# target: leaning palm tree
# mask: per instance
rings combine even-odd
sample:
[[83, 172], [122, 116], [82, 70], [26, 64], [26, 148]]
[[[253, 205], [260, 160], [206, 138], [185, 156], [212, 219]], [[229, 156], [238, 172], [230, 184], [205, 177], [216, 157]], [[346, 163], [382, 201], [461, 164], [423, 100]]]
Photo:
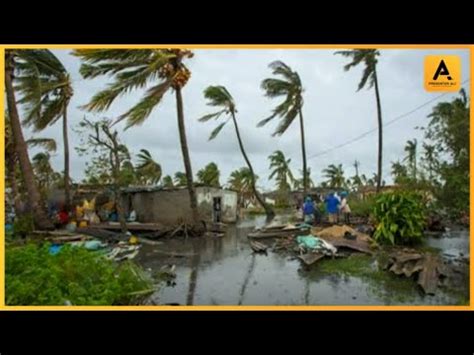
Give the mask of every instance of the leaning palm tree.
[[140, 180], [146, 184], [157, 185], [161, 178], [162, 170], [160, 164], [155, 161], [152, 157], [149, 151], [145, 149], [141, 149], [139, 154], [137, 155], [139, 160], [136, 168], [137, 172], [142, 176]]
[[19, 74], [15, 78], [16, 85], [15, 89], [22, 95], [19, 102], [25, 106], [26, 115], [23, 122], [26, 126], [32, 126], [36, 132], [41, 131], [48, 127], [53, 125], [60, 119], [62, 119], [62, 129], [64, 149], [64, 186], [66, 207], [69, 208], [71, 203], [70, 194], [70, 180], [68, 130], [68, 106], [73, 95], [72, 82], [69, 74], [61, 62], [50, 50], [44, 49], [37, 50], [24, 50], [30, 58], [34, 65], [27, 64], [19, 66]]
[[340, 188], [345, 187], [346, 183], [346, 181], [344, 177], [344, 172], [342, 166], [342, 164], [337, 165], [331, 164], [327, 168], [323, 170], [324, 175], [327, 179], [327, 181], [328, 185], [334, 188]]
[[272, 219], [275, 214], [273, 210], [264, 200], [264, 199], [257, 190], [256, 186], [254, 170], [246, 153], [244, 148], [235, 114], [237, 112], [234, 100], [233, 98], [226, 88], [222, 86], [210, 86], [205, 89], [204, 94], [205, 98], [208, 99], [208, 105], [221, 108], [217, 112], [205, 115], [198, 120], [202, 122], [206, 122], [212, 118], [217, 119], [223, 115], [227, 116], [226, 120], [218, 125], [212, 132], [209, 138], [210, 141], [215, 138], [229, 120], [233, 120], [234, 127], [241, 152], [249, 170], [250, 170], [252, 177], [252, 189], [256, 198], [265, 211], [268, 220]]
[[205, 185], [207, 186], [216, 187], [220, 187], [219, 176], [220, 178], [220, 172], [218, 166], [213, 162], [211, 162], [202, 169], [197, 172], [197, 176], [200, 183]]
[[415, 139], [407, 141], [405, 148], [404, 146], [404, 150], [407, 154], [407, 155], [404, 160], [404, 161], [408, 161], [409, 164], [412, 172], [412, 176], [414, 181], [416, 182], [417, 172], [417, 141], [418, 140]]
[[117, 97], [133, 90], [145, 88], [148, 84], [152, 84], [138, 103], [120, 116], [117, 122], [123, 120], [127, 121], [126, 128], [141, 124], [148, 118], [155, 107], [160, 104], [164, 95], [169, 91], [174, 90], [176, 102], [178, 127], [188, 190], [190, 197], [190, 205], [193, 215], [193, 219], [196, 223], [199, 218], [196, 195], [193, 183], [193, 177], [185, 129], [182, 89], [189, 79], [191, 74], [183, 60], [193, 57], [192, 51], [180, 49], [79, 49], [72, 53], [84, 60], [80, 70], [82, 77], [91, 79], [101, 76], [111, 76], [114, 80], [108, 87], [94, 95], [90, 102], [84, 107], [88, 110], [101, 112], [107, 110]]
[[47, 216], [45, 205], [42, 200], [39, 189], [36, 182], [32, 166], [29, 157], [26, 143], [24, 138], [20, 121], [20, 117], [18, 112], [17, 103], [13, 81], [16, 65], [30, 63], [28, 57], [25, 53], [14, 50], [5, 50], [5, 87], [7, 102], [8, 113], [11, 129], [14, 149], [19, 161], [23, 180], [26, 188], [29, 208], [32, 213], [35, 225], [38, 229], [52, 229], [53, 227]]
[[[18, 158], [15, 149], [9, 115], [6, 110], [4, 115], [5, 121], [5, 162], [6, 178], [10, 185], [11, 191], [11, 195], [13, 199], [13, 203], [16, 211], [20, 211], [21, 207], [19, 198], [18, 187]], [[57, 148], [56, 141], [50, 138], [30, 138], [25, 141], [28, 148], [42, 147], [48, 152], [55, 152]]]
[[379, 192], [381, 187], [382, 167], [383, 138], [382, 129], [382, 114], [379, 90], [376, 67], [377, 63], [377, 57], [381, 53], [375, 49], [353, 49], [355, 50], [341, 51], [334, 52], [338, 54], [351, 58], [351, 62], [344, 66], [344, 70], [347, 71], [360, 64], [364, 64], [365, 65], [362, 77], [359, 83], [357, 91], [359, 91], [367, 85], [369, 89], [373, 87], [375, 88], [378, 120], [378, 164], [376, 186], [376, 191]]
[[278, 190], [283, 191], [289, 191], [291, 188], [290, 184], [294, 181], [293, 175], [289, 166], [291, 159], [287, 159], [282, 151], [278, 150], [269, 156], [270, 164], [271, 173], [269, 177], [270, 180], [276, 177], [277, 186]]
[[273, 70], [272, 74], [283, 78], [267, 78], [262, 81], [261, 86], [264, 91], [266, 96], [272, 98], [285, 97], [284, 101], [275, 107], [271, 116], [259, 122], [257, 126], [261, 127], [278, 116], [282, 119], [273, 135], [282, 135], [294, 121], [297, 116], [299, 116], [300, 126], [302, 155], [303, 161], [303, 188], [305, 196], [308, 188], [307, 173], [307, 167], [304, 124], [302, 109], [303, 105], [303, 87], [299, 76], [297, 72], [292, 70], [288, 65], [280, 61], [274, 61], [268, 66]]

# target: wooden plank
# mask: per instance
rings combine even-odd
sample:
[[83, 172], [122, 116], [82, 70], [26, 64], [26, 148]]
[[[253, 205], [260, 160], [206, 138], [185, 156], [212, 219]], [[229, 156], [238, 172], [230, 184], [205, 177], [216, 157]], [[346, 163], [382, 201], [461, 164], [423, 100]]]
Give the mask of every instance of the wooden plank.
[[306, 265], [311, 265], [313, 264], [324, 257], [325, 256], [324, 254], [316, 253], [306, 253], [308, 254], [299, 255], [298, 258], [302, 260]]
[[248, 234], [249, 239], [250, 238], [266, 238], [285, 237], [295, 235], [301, 231], [297, 230], [276, 230], [274, 231], [259, 231]]
[[435, 294], [438, 284], [438, 274], [437, 270], [438, 266], [438, 261], [436, 257], [428, 253], [425, 257], [423, 266], [423, 270], [419, 274], [418, 279], [418, 283], [426, 294], [431, 294], [431, 295]]
[[[159, 231], [164, 229], [164, 226], [160, 224], [154, 223], [127, 223], [127, 230], [132, 231]], [[91, 224], [86, 227], [89, 228], [94, 229], [117, 230], [121, 230], [121, 228], [119, 224], [101, 223], [99, 224]]]

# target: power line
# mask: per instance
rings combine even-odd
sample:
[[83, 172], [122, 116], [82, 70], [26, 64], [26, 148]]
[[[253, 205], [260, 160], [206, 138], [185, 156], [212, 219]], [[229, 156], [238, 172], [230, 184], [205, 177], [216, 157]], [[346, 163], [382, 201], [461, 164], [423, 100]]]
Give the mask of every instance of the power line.
[[[353, 143], [359, 140], [364, 138], [375, 131], [379, 128], [376, 127], [357, 136], [345, 142], [310, 156], [307, 159], [311, 159], [315, 157], [321, 156], [338, 149]], [[398, 116], [382, 125], [383, 128], [409, 115], [439, 99], [451, 93], [447, 92], [442, 94], [430, 100], [403, 114]], [[462, 85], [471, 80], [469, 78], [464, 81], [460, 84]]]

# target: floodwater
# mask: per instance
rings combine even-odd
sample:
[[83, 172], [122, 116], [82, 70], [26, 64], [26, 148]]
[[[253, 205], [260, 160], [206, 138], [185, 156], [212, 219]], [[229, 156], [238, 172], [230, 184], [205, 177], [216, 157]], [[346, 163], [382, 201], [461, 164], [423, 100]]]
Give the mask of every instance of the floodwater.
[[[269, 251], [267, 255], [253, 253], [248, 243], [247, 235], [253, 228], [264, 224], [264, 217], [248, 219], [229, 227], [224, 237], [220, 238], [215, 237], [165, 240], [159, 245], [143, 245], [136, 261], [149, 271], [158, 271], [166, 265], [175, 265], [176, 278], [168, 285], [163, 285], [149, 300], [150, 304], [239, 305], [394, 305], [398, 304], [423, 305], [446, 305], [463, 304], [468, 302], [468, 273], [458, 273], [457, 284], [462, 286], [455, 292], [440, 289], [434, 296], [423, 295], [414, 281], [401, 277], [385, 282], [369, 278], [319, 272], [317, 263], [309, 268], [303, 266], [300, 260], [295, 259], [290, 256]], [[464, 269], [468, 269], [469, 245], [469, 232], [465, 230], [457, 230], [435, 235], [428, 236], [426, 244], [432, 248], [441, 249], [440, 253], [452, 263], [463, 264]], [[167, 251], [184, 255], [166, 255]], [[376, 267], [375, 260], [372, 267]]]

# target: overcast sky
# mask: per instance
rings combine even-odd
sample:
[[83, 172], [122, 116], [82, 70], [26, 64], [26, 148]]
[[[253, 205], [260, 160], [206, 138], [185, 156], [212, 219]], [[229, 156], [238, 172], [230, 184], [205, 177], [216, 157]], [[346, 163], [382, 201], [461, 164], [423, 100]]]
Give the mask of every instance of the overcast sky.
[[[271, 74], [268, 64], [275, 60], [282, 60], [300, 74], [304, 87], [304, 112], [308, 165], [311, 169], [313, 181], [318, 184], [323, 180], [322, 170], [330, 164], [343, 164], [346, 177], [354, 175], [353, 161], [357, 159], [360, 163], [360, 172], [370, 176], [376, 171], [377, 149], [377, 131], [358, 141], [324, 155], [311, 158], [315, 154], [345, 142], [378, 126], [374, 89], [356, 91], [363, 69], [356, 68], [344, 73], [343, 66], [348, 59], [334, 54], [335, 50], [311, 49], [303, 50], [281, 49], [212, 50], [195, 50], [195, 56], [188, 63], [193, 75], [183, 91], [184, 109], [188, 142], [194, 175], [209, 162], [216, 161], [221, 171], [221, 183], [225, 183], [231, 171], [245, 166], [232, 125], [227, 125], [216, 139], [208, 141], [209, 134], [216, 125], [215, 121], [204, 123], [198, 122], [199, 117], [214, 110], [203, 99], [203, 90], [209, 85], [224, 85], [234, 97], [238, 111], [237, 117], [245, 147], [256, 172], [260, 177], [259, 186], [271, 189], [275, 182], [268, 181], [268, 156], [275, 150], [282, 150], [290, 160], [294, 175], [299, 175], [302, 168], [299, 122], [295, 121], [282, 137], [271, 137], [278, 121], [271, 122], [261, 129], [256, 127], [258, 122], [269, 115], [273, 107], [280, 101], [265, 98], [259, 83]], [[470, 79], [469, 50], [446, 50], [382, 49], [377, 70], [380, 88], [383, 120], [386, 122], [412, 110], [440, 94], [425, 92], [423, 85], [423, 60], [427, 54], [457, 54], [462, 59], [462, 80]], [[162, 165], [163, 175], [184, 171], [178, 133], [174, 95], [169, 92], [143, 125], [122, 132], [123, 126], [118, 125], [122, 139], [134, 155], [144, 148]], [[116, 118], [140, 99], [142, 91], [136, 91], [118, 98], [107, 112], [98, 115], [82, 112], [79, 107], [89, 101], [93, 94], [110, 82], [107, 78], [85, 80], [79, 75], [80, 60], [70, 55], [71, 50], [53, 50], [73, 77], [74, 95], [70, 105], [69, 118], [70, 125], [75, 126], [85, 114], [90, 120], [105, 117]], [[428, 123], [427, 117], [436, 101], [386, 127], [384, 133], [383, 179], [391, 183], [390, 163], [404, 156], [403, 148], [407, 140], [415, 138], [422, 140], [422, 133], [414, 127]], [[63, 171], [62, 136], [61, 122], [36, 135], [55, 138], [58, 143], [58, 151], [52, 158], [54, 169]], [[71, 173], [75, 182], [82, 179], [87, 157], [81, 157], [71, 148]], [[70, 147], [79, 145], [79, 138], [70, 130]], [[439, 101], [452, 99], [457, 94], [448, 94]], [[467, 82], [464, 86], [470, 93]]]

